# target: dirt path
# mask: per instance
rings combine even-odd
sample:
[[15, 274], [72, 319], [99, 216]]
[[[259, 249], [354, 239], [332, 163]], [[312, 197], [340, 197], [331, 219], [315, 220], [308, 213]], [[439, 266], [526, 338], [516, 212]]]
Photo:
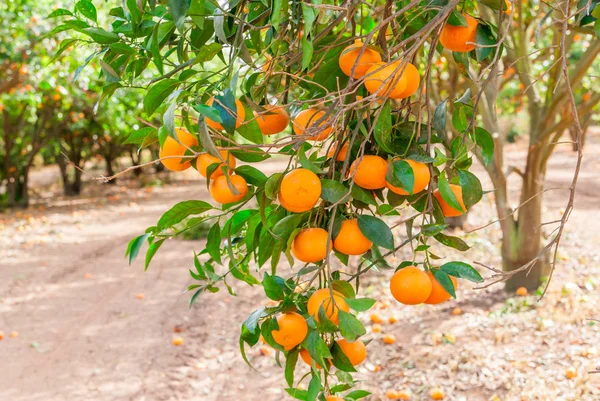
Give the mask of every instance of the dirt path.
[[[140, 261], [129, 267], [123, 257], [126, 242], [155, 222], [166, 209], [181, 199], [204, 199], [207, 193], [201, 181], [183, 181], [152, 191], [111, 188], [108, 195], [92, 196], [71, 202], [58, 199], [43, 211], [35, 209], [20, 215], [13, 214], [0, 221], [0, 328], [6, 336], [0, 343], [0, 400], [23, 401], [104, 400], [140, 400], [265, 401], [286, 399], [282, 374], [272, 356], [263, 356], [258, 348], [248, 352], [259, 372], [248, 369], [237, 352], [237, 337], [242, 320], [265, 300], [260, 290], [236, 284], [239, 297], [230, 297], [225, 291], [202, 297], [191, 311], [187, 306], [190, 294], [181, 293], [187, 284], [192, 252], [202, 250], [202, 242], [176, 240], [164, 245], [146, 274]], [[373, 341], [368, 361], [358, 375], [374, 393], [374, 401], [390, 386], [410, 386], [417, 400], [427, 399], [426, 388], [437, 383], [449, 387], [450, 400], [484, 401], [497, 394], [504, 400], [519, 400], [511, 396], [531, 391], [521, 377], [536, 374], [521, 365], [523, 346], [509, 326], [516, 327], [540, 349], [529, 357], [547, 359], [547, 348], [535, 338], [540, 329], [535, 327], [536, 319], [555, 319], [554, 312], [562, 300], [552, 295], [530, 315], [508, 315], [500, 319], [491, 313], [507, 307], [500, 288], [474, 292], [462, 287], [460, 304], [466, 314], [448, 319], [455, 302], [436, 309], [391, 307], [379, 313], [398, 315], [403, 323], [386, 329], [400, 340], [392, 349]], [[586, 286], [583, 280], [598, 276], [600, 269], [595, 266], [579, 266], [582, 257], [597, 261], [600, 256], [592, 245], [600, 240], [596, 215], [600, 190], [597, 178], [600, 165], [600, 142], [597, 137], [589, 140], [577, 205], [566, 239], [565, 253], [573, 253], [572, 260], [556, 277], [550, 294], [560, 294], [565, 283], [573, 279], [577, 286]], [[592, 378], [583, 383], [584, 393], [568, 382], [547, 398], [531, 396], [526, 400], [594, 400], [594, 388], [600, 383]], [[488, 256], [490, 262], [497, 262], [498, 231], [492, 228], [481, 235], [470, 237], [476, 248], [468, 257]], [[553, 157], [549, 177], [550, 185], [568, 185], [573, 154], [565, 150]], [[587, 328], [583, 318], [570, 319], [562, 335], [577, 331], [579, 346], [594, 345], [599, 339], [597, 328]], [[475, 227], [494, 217], [490, 202], [483, 202], [469, 222]], [[384, 296], [382, 276], [373, 276], [364, 289], [376, 296]], [[600, 305], [599, 296], [586, 293], [587, 306], [570, 305], [590, 314]], [[564, 203], [564, 195], [547, 195], [549, 214], [557, 213]], [[454, 349], [437, 345], [438, 337], [450, 333], [460, 339]], [[183, 326], [184, 346], [172, 347], [173, 326]], [[568, 338], [554, 344], [556, 357], [571, 352]], [[277, 169], [276, 165], [265, 165], [265, 174]], [[18, 330], [19, 338], [8, 338], [9, 331]], [[503, 351], [501, 363], [493, 353]], [[448, 377], [459, 377], [451, 386]], [[459, 356], [470, 361], [454, 362]], [[496, 361], [492, 367], [486, 358]]]

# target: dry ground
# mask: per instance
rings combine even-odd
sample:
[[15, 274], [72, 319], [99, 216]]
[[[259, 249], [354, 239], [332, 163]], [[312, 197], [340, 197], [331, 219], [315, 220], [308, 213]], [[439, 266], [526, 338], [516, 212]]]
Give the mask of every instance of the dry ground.
[[[153, 190], [135, 189], [133, 184], [100, 187], [89, 183], [84, 197], [68, 200], [40, 191], [40, 202], [29, 210], [0, 215], [0, 328], [6, 335], [0, 343], [0, 400], [23, 401], [103, 400], [270, 401], [286, 399], [282, 370], [276, 365], [274, 353], [264, 356], [258, 348], [248, 351], [258, 372], [246, 367], [237, 350], [238, 327], [248, 314], [266, 301], [260, 289], [237, 284], [238, 297], [231, 297], [224, 291], [203, 296], [192, 310], [187, 307], [189, 295], [184, 293], [193, 250], [202, 250], [203, 242], [175, 240], [164, 245], [146, 274], [140, 260], [129, 267], [123, 257], [126, 242], [155, 222], [162, 213], [179, 200], [208, 198], [204, 183], [187, 171], [180, 180]], [[600, 363], [598, 325], [586, 319], [600, 317], [600, 262], [598, 219], [600, 192], [600, 136], [589, 138], [574, 212], [566, 231], [558, 267], [547, 296], [537, 303], [537, 297], [507, 298], [500, 286], [475, 291], [470, 284], [462, 282], [458, 299], [438, 307], [405, 307], [391, 301], [385, 284], [391, 272], [373, 273], [363, 291], [383, 302], [377, 313], [385, 318], [395, 314], [400, 320], [396, 325], [385, 324], [381, 334], [367, 334], [372, 339], [367, 362], [360, 368], [361, 387], [373, 392], [372, 400], [383, 400], [386, 389], [410, 389], [413, 400], [427, 400], [430, 387], [443, 387], [447, 400], [483, 401], [488, 400], [592, 401], [600, 399], [600, 376], [587, 373]], [[499, 266], [499, 231], [495, 226], [466, 236], [474, 248], [463, 257]], [[558, 151], [551, 161], [548, 187], [567, 187], [575, 155], [566, 149]], [[470, 214], [468, 227], [478, 227], [495, 218], [493, 206], [488, 196]], [[547, 220], [556, 220], [566, 202], [566, 190], [547, 192]], [[173, 326], [182, 326], [184, 346], [172, 347]], [[46, 169], [33, 177], [38, 183], [52, 182], [52, 173]], [[384, 345], [380, 337], [391, 332], [399, 341], [393, 345]], [[578, 377], [567, 381], [565, 370], [575, 368]], [[510, 159], [518, 160], [523, 151], [515, 147]], [[277, 170], [278, 164], [265, 164], [265, 172]], [[460, 316], [450, 313], [456, 305], [462, 309]], [[9, 338], [10, 331], [18, 331], [18, 338]]]

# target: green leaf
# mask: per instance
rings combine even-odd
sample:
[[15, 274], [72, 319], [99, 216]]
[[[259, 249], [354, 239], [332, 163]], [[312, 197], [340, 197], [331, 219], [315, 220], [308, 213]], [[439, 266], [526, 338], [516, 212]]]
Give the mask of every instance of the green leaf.
[[144, 127], [140, 129], [131, 133], [123, 143], [124, 144], [134, 144], [138, 145], [143, 143], [148, 137], [157, 138], [157, 132], [156, 128], [150, 127]]
[[164, 238], [160, 240], [149, 245], [149, 247], [146, 253], [145, 263], [144, 270], [145, 271], [147, 270], [155, 254], [164, 242], [165, 240]]
[[109, 32], [101, 28], [97, 27], [86, 28], [81, 30], [81, 32], [87, 35], [93, 39], [96, 43], [104, 45], [111, 44], [119, 41], [120, 39], [118, 35], [112, 32]]
[[476, 30], [476, 37], [475, 42], [478, 46], [475, 48], [475, 52], [477, 61], [481, 61], [491, 56], [496, 49], [497, 48], [493, 46], [496, 44], [497, 40], [493, 33], [491, 29], [488, 25], [483, 23], [478, 23]]
[[187, 217], [193, 215], [201, 214], [212, 209], [212, 206], [206, 202], [197, 200], [181, 201], [175, 205], [169, 210], [162, 215], [157, 224], [159, 229], [163, 230], [176, 224], [179, 223]]
[[192, 106], [199, 114], [205, 117], [207, 117], [215, 122], [220, 123], [222, 122], [219, 112], [214, 108], [210, 106], [202, 104], [197, 104]]
[[64, 51], [79, 40], [80, 39], [74, 38], [68, 38], [63, 40], [60, 44], [59, 48], [53, 56], [50, 62], [53, 62], [57, 60]]
[[346, 394], [345, 398], [349, 398], [353, 400], [356, 400], [367, 397], [367, 396], [371, 395], [371, 393], [367, 391], [363, 390], [356, 390]]
[[60, 16], [68, 15], [69, 16], [73, 16], [72, 12], [66, 9], [62, 8], [59, 8], [55, 10], [50, 14], [49, 14], [47, 18], [52, 18]]
[[301, 401], [307, 401], [308, 393], [308, 392], [309, 391], [296, 388], [286, 388], [285, 391], [292, 397]]
[[279, 191], [280, 184], [283, 177], [283, 173], [275, 173], [270, 176], [267, 180], [265, 184], [265, 193], [266, 197], [273, 200], [277, 198]]
[[262, 283], [263, 288], [268, 298], [275, 301], [281, 301], [284, 297], [284, 292], [283, 288], [285, 285], [285, 281], [281, 277], [275, 276], [271, 276], [266, 271]]
[[349, 190], [344, 184], [339, 181], [328, 179], [321, 179], [321, 185], [322, 189], [321, 194], [321, 198], [328, 202], [333, 203], [338, 202], [347, 197]]
[[322, 388], [322, 386], [319, 373], [313, 373], [311, 379], [309, 383], [306, 399], [306, 401], [315, 401], [318, 395]]
[[76, 3], [75, 9], [81, 13], [82, 15], [91, 20], [95, 22], [97, 22], [97, 12], [95, 7], [92, 2], [91, 2], [87, 0], [81, 0]]
[[386, 178], [392, 185], [397, 186], [408, 192], [411, 196], [414, 188], [414, 172], [410, 164], [404, 160], [397, 159], [392, 161], [392, 163], [390, 163]]
[[376, 245], [390, 250], [394, 250], [394, 240], [392, 232], [388, 225], [380, 219], [376, 217], [368, 215], [360, 215], [358, 218], [358, 225], [360, 230], [364, 236]]
[[366, 334], [366, 330], [362, 323], [355, 317], [351, 314], [339, 309], [338, 311], [340, 332], [344, 338], [351, 342], [355, 341], [359, 337]]
[[[303, 37], [301, 42], [302, 46], [302, 61], [301, 66], [302, 70], [307, 70], [310, 65], [313, 55], [313, 43], [305, 37]], [[303, 1], [302, 5], [304, 8], [305, 4]]]
[[378, 205], [371, 191], [362, 188], [357, 185], [352, 186], [351, 194], [353, 199], [368, 205]]
[[219, 223], [217, 221], [210, 229], [207, 235], [206, 249], [208, 253], [213, 260], [219, 264], [221, 264], [221, 231]]
[[447, 180], [445, 172], [439, 176], [438, 184], [438, 188], [445, 202], [450, 206], [458, 211], [466, 212], [463, 208], [459, 203]]
[[390, 101], [388, 99], [382, 108], [374, 128], [373, 135], [375, 140], [380, 147], [385, 151], [389, 153], [394, 153], [391, 149], [392, 135], [392, 122]]
[[368, 310], [375, 304], [376, 300], [369, 298], [356, 298], [352, 299], [350, 298], [345, 299], [345, 300], [349, 307], [354, 310], [359, 312], [363, 312]]
[[452, 11], [448, 19], [448, 24], [454, 26], [468, 27], [468, 23], [463, 15], [456, 11]]
[[298, 359], [299, 353], [299, 349], [293, 349], [288, 353], [286, 357], [285, 374], [285, 378], [288, 386], [292, 387], [294, 382], [294, 375], [295, 369]]
[[265, 185], [267, 178], [265, 174], [259, 170], [254, 167], [247, 165], [243, 165], [235, 169], [236, 173], [241, 176], [244, 177], [249, 184], [254, 185], [258, 187]]
[[466, 114], [465, 106], [461, 104], [456, 104], [452, 116], [452, 123], [454, 127], [457, 131], [462, 132], [467, 128], [468, 124], [468, 120]]
[[190, 0], [168, 0], [167, 3], [169, 11], [171, 14], [178, 30], [183, 33], [183, 27], [185, 18], [189, 8]]
[[137, 256], [145, 240], [146, 240], [150, 234], [146, 233], [132, 239], [129, 243], [126, 252], [125, 257], [129, 257], [129, 265], [133, 262]]
[[207, 45], [203, 46], [199, 51], [196, 56], [196, 62], [201, 63], [207, 62], [212, 60], [222, 49], [222, 44], [214, 42]]
[[451, 247], [460, 251], [467, 251], [471, 247], [465, 242], [460, 238], [453, 236], [449, 236], [442, 233], [438, 233], [440, 234], [434, 235], [435, 239], [446, 246]]
[[258, 322], [264, 317], [268, 315], [268, 313], [266, 312], [264, 307], [256, 310], [251, 313], [248, 317], [244, 323], [244, 327], [251, 333], [255, 333], [257, 328], [258, 328]]
[[303, 218], [303, 214], [291, 214], [278, 221], [273, 228], [272, 231], [275, 236], [279, 237], [278, 240], [283, 240], [285, 241], [298, 226]]
[[454, 298], [456, 298], [456, 295], [454, 285], [448, 274], [444, 271], [437, 269], [430, 269], [434, 277], [447, 292]]
[[332, 288], [332, 289], [342, 294], [345, 298], [350, 299], [356, 298], [355, 297], [355, 291], [351, 284], [348, 282], [344, 280], [335, 280], [331, 282]]
[[345, 372], [356, 372], [356, 370], [348, 358], [343, 352], [341, 348], [337, 342], [334, 342], [331, 351], [333, 357], [332, 360], [333, 365], [338, 369]]
[[164, 101], [181, 83], [177, 80], [171, 79], [167, 79], [157, 83], [149, 89], [143, 101], [144, 109], [147, 114], [151, 116], [155, 111]]
[[310, 356], [315, 362], [321, 366], [325, 366], [325, 359], [328, 359], [332, 357], [331, 353], [327, 345], [323, 339], [316, 330], [311, 330], [306, 338], [303, 343], [303, 347], [307, 350]]
[[440, 266], [440, 269], [444, 272], [455, 277], [466, 279], [475, 283], [479, 283], [484, 281], [482, 277], [477, 270], [468, 264], [463, 262], [453, 261]]
[[492, 160], [494, 154], [494, 150], [495, 144], [492, 135], [487, 131], [480, 127], [475, 128], [475, 140], [476, 144], [480, 147], [483, 161], [487, 167]]
[[480, 201], [483, 195], [482, 187], [480, 182], [478, 178], [473, 174], [468, 171], [459, 170], [460, 184], [462, 191], [463, 201], [467, 209], [467, 210]]
[[433, 121], [433, 127], [438, 134], [442, 138], [446, 138], [446, 131], [447, 109], [447, 100], [444, 100], [437, 106], [434, 112]]
[[434, 236], [442, 232], [444, 229], [448, 227], [448, 225], [446, 224], [426, 224], [421, 227], [421, 234], [425, 235], [426, 236]]

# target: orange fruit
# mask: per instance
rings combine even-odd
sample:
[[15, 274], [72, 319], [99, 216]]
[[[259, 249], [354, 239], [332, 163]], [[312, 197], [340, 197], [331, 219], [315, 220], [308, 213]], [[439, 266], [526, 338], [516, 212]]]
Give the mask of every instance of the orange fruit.
[[[243, 105], [239, 99], [235, 99], [236, 108], [235, 112], [223, 106], [230, 115], [236, 119], [235, 129], [240, 127], [244, 122], [245, 118], [245, 109]], [[216, 122], [205, 116], [205, 123], [210, 127], [216, 130], [222, 131], [224, 129], [221, 123]], [[212, 97], [205, 103], [209, 106], [212, 106], [214, 101], [214, 97]]]
[[263, 135], [273, 135], [281, 132], [285, 130], [289, 123], [290, 119], [288, 114], [284, 108], [273, 105], [264, 105], [265, 112], [259, 114], [255, 110], [253, 114], [257, 117], [256, 121]]
[[[218, 158], [207, 153], [203, 153], [197, 157], [196, 167], [198, 171], [203, 177], [207, 177], [207, 171], [209, 166], [216, 163], [220, 163], [218, 167], [212, 172], [210, 179], [213, 179], [224, 174], [222, 169], [226, 164], [224, 163]], [[229, 168], [228, 173], [232, 174], [236, 166], [236, 161], [233, 155], [229, 152], [225, 150], [218, 150], [223, 160], [225, 160]]]
[[372, 313], [370, 316], [370, 320], [372, 323], [376, 323], [380, 324], [383, 323], [383, 320], [380, 315], [376, 313]]
[[392, 277], [390, 281], [390, 290], [394, 298], [399, 302], [408, 305], [414, 305], [422, 303], [429, 298], [432, 291], [432, 283], [431, 281], [425, 272], [414, 266], [408, 266], [397, 271]]
[[333, 243], [334, 248], [341, 253], [348, 255], [360, 255], [368, 251], [372, 246], [372, 242], [364, 236], [359, 227], [356, 218], [342, 221], [339, 232]]
[[177, 336], [172, 339], [172, 344], [175, 346], [179, 346], [183, 344], [184, 343], [184, 339], [181, 337]]
[[398, 392], [394, 390], [387, 390], [385, 394], [386, 397], [391, 400], [397, 400], [399, 399]]
[[283, 178], [281, 182], [279, 196], [280, 203], [286, 210], [294, 212], [303, 212], [309, 210], [315, 206], [321, 194], [321, 183], [318, 176], [311, 171], [303, 168], [298, 168], [287, 173]]
[[464, 202], [463, 203], [462, 189], [459, 185], [451, 184], [450, 183], [450, 187], [456, 198], [459, 204], [463, 209], [462, 211], [457, 210], [450, 206], [443, 198], [439, 190], [434, 191], [433, 195], [439, 203], [443, 213], [447, 217], [454, 217], [459, 216], [466, 212], [466, 208]]
[[509, 0], [505, 0], [505, 7], [504, 14], [509, 15], [512, 11], [512, 4]]
[[[339, 60], [339, 65], [344, 74], [350, 77], [359, 78], [363, 77], [371, 66], [382, 61], [381, 55], [375, 50], [369, 48], [365, 48], [361, 55], [361, 51], [364, 45], [360, 40], [356, 40], [353, 44], [345, 48], [340, 55]], [[354, 74], [351, 73], [354, 68]]]
[[[431, 281], [432, 287], [431, 293], [428, 298], [423, 303], [430, 304], [439, 304], [446, 301], [452, 297], [442, 286], [435, 278], [431, 272], [429, 271], [427, 275]], [[454, 286], [455, 290], [457, 289], [457, 281], [455, 277], [449, 276]]]
[[576, 377], [577, 377], [577, 372], [574, 367], [570, 367], [566, 369], [565, 373], [565, 377], [570, 380]]
[[353, 366], [356, 366], [363, 362], [366, 358], [366, 352], [367, 352], [365, 344], [361, 340], [357, 340], [353, 342], [349, 342], [345, 339], [341, 339], [336, 341], [338, 345], [344, 354], [348, 359]]
[[4, 338], [4, 332], [2, 331], [0, 331], [0, 340], [3, 340]]
[[368, 92], [372, 94], [376, 93], [380, 97], [388, 97], [394, 99], [399, 99], [403, 98], [408, 85], [408, 74], [402, 72], [407, 70], [406, 66], [401, 66], [401, 61], [397, 61], [390, 63], [375, 63], [367, 72], [364, 79], [364, 84]]
[[[299, 354], [301, 358], [307, 365], [312, 366], [312, 361], [313, 361], [308, 352], [306, 349], [302, 349]], [[315, 367], [318, 369], [322, 369], [322, 368], [319, 364], [315, 363]]]
[[383, 338], [383, 342], [388, 345], [394, 344], [396, 341], [396, 340], [395, 336], [390, 334], [391, 335], [385, 335]]
[[323, 140], [327, 138], [333, 130], [329, 120], [324, 120], [317, 125], [317, 122], [325, 116], [325, 112], [316, 109], [310, 108], [300, 112], [293, 120], [293, 130], [296, 135], [314, 134], [306, 139], [309, 140]]
[[320, 320], [318, 315], [321, 304], [328, 319], [337, 325], [339, 322], [338, 313], [339, 309], [349, 313], [349, 308], [342, 294], [333, 290], [333, 291], [328, 288], [323, 288], [314, 292], [309, 299], [307, 305], [308, 314], [314, 317], [317, 322]]
[[346, 401], [342, 398], [337, 396], [330, 395], [325, 397], [326, 401]]
[[306, 337], [308, 333], [308, 325], [305, 319], [299, 314], [294, 312], [281, 314], [277, 317], [277, 321], [279, 328], [278, 330], [273, 330], [272, 334], [274, 341], [283, 347], [286, 351], [290, 350], [302, 342]]
[[223, 204], [234, 203], [242, 200], [248, 192], [248, 186], [246, 180], [242, 177], [238, 175], [233, 175], [229, 177], [231, 183], [237, 190], [240, 194], [236, 195], [230, 189], [227, 181], [227, 177], [223, 176], [220, 176], [214, 179], [211, 183], [209, 189], [211, 196], [216, 202]]
[[457, 316], [461, 315], [462, 313], [462, 309], [458, 307], [455, 307], [452, 311], [452, 315]]
[[183, 156], [188, 149], [198, 145], [198, 141], [196, 136], [191, 134], [186, 130], [182, 129], [176, 129], [177, 140], [169, 136], [165, 140], [159, 152], [159, 158], [161, 158], [161, 162], [168, 170], [175, 171], [181, 171], [185, 170], [191, 166], [191, 159], [186, 159], [189, 161], [182, 162], [183, 158], [179, 157], [172, 157], [175, 156]]
[[528, 295], [528, 291], [527, 288], [523, 287], [519, 287], [516, 291], [516, 295], [521, 296], [526, 296]]
[[300, 231], [294, 239], [292, 243], [291, 251], [294, 256], [301, 261], [307, 263], [312, 263], [320, 261], [326, 257], [327, 251], [327, 244], [328, 232], [321, 228], [310, 228]]
[[144, 299], [145, 295], [142, 293], [138, 293], [137, 295], [136, 293], [136, 298], [140, 300]]
[[388, 319], [388, 323], [390, 324], [394, 324], [398, 322], [398, 318], [395, 316], [390, 316]]
[[[412, 190], [412, 194], [418, 193], [424, 190], [428, 185], [430, 181], [431, 177], [430, 173], [429, 168], [426, 164], [419, 162], [407, 159], [403, 160], [408, 163], [413, 171], [414, 178], [414, 182]], [[409, 195], [409, 193], [400, 187], [394, 186], [386, 181], [386, 185], [389, 190], [400, 195]]]
[[380, 324], [373, 324], [371, 328], [371, 330], [373, 333], [377, 333], [381, 332], [382, 328]]
[[431, 399], [434, 400], [443, 400], [444, 398], [444, 393], [442, 389], [440, 388], [433, 388], [430, 392]]
[[380, 156], [372, 155], [363, 155], [362, 157], [355, 160], [352, 164], [349, 170], [349, 176], [353, 177], [355, 184], [365, 189], [369, 189], [373, 190], [382, 188], [386, 186], [386, 179], [385, 179], [388, 168], [388, 162]]
[[[339, 162], [341, 162], [345, 161], [349, 147], [349, 142], [345, 142], [342, 146], [342, 147], [338, 153], [335, 160]], [[336, 146], [334, 145], [330, 150], [327, 155], [328, 158], [332, 158], [334, 155], [336, 150]]]
[[397, 392], [397, 399], [402, 400], [410, 400], [411, 398], [411, 392], [407, 390], [402, 390]]
[[454, 26], [446, 23], [442, 30], [439, 41], [444, 48], [456, 52], [469, 52], [475, 49], [476, 33], [478, 23], [476, 19], [463, 13], [463, 17], [465, 18], [468, 25], [467, 27], [459, 26]]
[[402, 72], [403, 76], [406, 80], [406, 87], [402, 93], [400, 94], [398, 98], [401, 99], [409, 97], [416, 93], [419, 87], [420, 83], [420, 75], [417, 69], [412, 63], [408, 62], [405, 66], [401, 67], [403, 70]]

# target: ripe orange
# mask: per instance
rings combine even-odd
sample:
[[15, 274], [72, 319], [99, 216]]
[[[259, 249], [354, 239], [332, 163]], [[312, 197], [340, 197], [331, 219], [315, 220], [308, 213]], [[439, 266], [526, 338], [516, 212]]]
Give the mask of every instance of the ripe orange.
[[342, 221], [339, 232], [333, 243], [334, 248], [341, 253], [348, 255], [360, 255], [368, 251], [372, 246], [372, 242], [363, 235], [358, 225], [358, 221], [355, 219], [351, 219]]
[[293, 312], [289, 313], [285, 313], [277, 317], [277, 321], [279, 328], [278, 330], [273, 330], [272, 335], [275, 342], [282, 346], [286, 351], [291, 349], [301, 343], [306, 337], [308, 333], [308, 325], [305, 319], [300, 314]]
[[[414, 182], [412, 190], [412, 194], [418, 193], [425, 189], [428, 185], [430, 181], [431, 177], [430, 173], [429, 168], [426, 164], [411, 160], [407, 159], [403, 161], [408, 163], [411, 167], [413, 171], [414, 178]], [[409, 195], [409, 193], [400, 187], [394, 186], [386, 181], [386, 185], [389, 190], [400, 195]]]
[[[376, 63], [366, 72], [364, 84], [368, 92], [372, 94], [376, 93], [380, 97], [388, 97], [394, 99], [400, 99], [404, 97], [408, 84], [409, 75], [403, 72], [408, 69], [399, 60], [391, 63]], [[411, 84], [411, 88], [415, 84]]]
[[342, 398], [337, 396], [330, 395], [326, 397], [326, 401], [346, 401]]
[[229, 176], [231, 183], [237, 190], [240, 194], [236, 195], [231, 191], [227, 182], [227, 177], [223, 176], [219, 176], [211, 182], [209, 189], [211, 195], [214, 200], [219, 203], [224, 204], [232, 203], [240, 201], [245, 197], [248, 192], [248, 188], [246, 180], [242, 177], [238, 175]]
[[[339, 58], [339, 65], [344, 74], [350, 77], [351, 75], [355, 78], [360, 78], [364, 76], [369, 68], [374, 64], [382, 61], [381, 55], [376, 51], [369, 48], [365, 48], [361, 56], [361, 50], [364, 45], [360, 40], [356, 40], [353, 44], [345, 48], [342, 52]], [[353, 67], [355, 72], [352, 74]]]
[[570, 380], [576, 377], [577, 377], [577, 372], [574, 367], [570, 367], [566, 369], [565, 373], [565, 377]]
[[[306, 349], [302, 349], [299, 354], [301, 358], [307, 365], [312, 366], [312, 361], [313, 361], [308, 352]], [[322, 369], [322, 368], [319, 364], [315, 363], [315, 367], [318, 369]]]
[[357, 340], [353, 342], [349, 342], [345, 339], [341, 339], [336, 341], [338, 345], [341, 349], [344, 354], [348, 359], [353, 366], [359, 365], [361, 363], [366, 359], [366, 354], [367, 352], [365, 344], [360, 340]]
[[316, 123], [325, 116], [325, 112], [310, 108], [300, 112], [293, 120], [293, 130], [296, 135], [300, 135], [313, 134], [306, 139], [309, 140], [324, 140], [330, 135], [334, 128], [330, 125], [330, 121], [326, 119], [318, 124]]
[[388, 319], [388, 323], [390, 324], [394, 324], [398, 322], [398, 317], [394, 316], [390, 316]]
[[[245, 109], [243, 105], [239, 99], [235, 99], [236, 108], [235, 112], [225, 107], [226, 111], [233, 117], [236, 119], [235, 129], [240, 127], [244, 122], [245, 118]], [[205, 123], [210, 127], [216, 130], [222, 131], [224, 129], [221, 123], [216, 122], [205, 116]], [[212, 106], [215, 97], [211, 97], [207, 102], [207, 106]]]
[[191, 159], [185, 159], [189, 161], [182, 162], [183, 158], [179, 157], [172, 157], [175, 156], [183, 156], [188, 149], [198, 145], [198, 141], [196, 136], [191, 134], [186, 130], [182, 129], [176, 129], [177, 140], [169, 136], [165, 140], [159, 152], [159, 158], [162, 158], [161, 163], [168, 169], [172, 171], [181, 171], [185, 170], [191, 166]]
[[440, 388], [433, 388], [430, 392], [431, 399], [434, 400], [443, 400], [444, 398], [444, 393], [442, 389]]
[[321, 228], [310, 228], [300, 231], [294, 239], [292, 244], [291, 251], [294, 256], [301, 261], [307, 263], [313, 263], [323, 260], [327, 254], [327, 244], [328, 232]]
[[466, 210], [462, 195], [462, 188], [458, 185], [450, 184], [450, 187], [456, 198], [459, 204], [463, 209], [462, 211], [457, 210], [450, 206], [443, 198], [439, 190], [436, 190], [433, 194], [439, 203], [443, 213], [447, 217], [454, 217], [462, 215]]
[[512, 11], [512, 4], [509, 0], [505, 0], [505, 7], [504, 14], [509, 15]]
[[290, 120], [288, 114], [284, 108], [273, 105], [265, 105], [264, 107], [265, 111], [260, 114], [255, 111], [254, 114], [257, 117], [256, 120], [263, 135], [271, 135], [279, 133], [285, 130], [288, 125]]
[[321, 306], [322, 305], [328, 319], [337, 325], [339, 323], [338, 310], [342, 310], [345, 312], [349, 312], [349, 308], [342, 294], [336, 291], [333, 291], [328, 288], [323, 288], [314, 292], [309, 299], [307, 305], [308, 314], [314, 317], [317, 322], [319, 321], [318, 313]]
[[397, 392], [397, 399], [402, 400], [410, 400], [411, 398], [411, 392], [407, 390], [402, 390]]
[[396, 341], [396, 339], [394, 335], [390, 334], [389, 335], [385, 335], [383, 338], [383, 342], [388, 345], [394, 344]]
[[376, 313], [372, 313], [370, 316], [370, 320], [372, 323], [376, 323], [380, 324], [383, 323], [383, 320], [380, 315]]
[[[338, 153], [335, 160], [339, 162], [341, 162], [345, 161], [349, 147], [349, 142], [345, 142], [342, 146], [342, 147]], [[336, 150], [336, 146], [333, 146], [330, 150], [327, 155], [328, 158], [332, 158], [334, 155]]]
[[349, 176], [353, 177], [355, 184], [365, 189], [379, 189], [386, 186], [386, 179], [385, 179], [388, 168], [388, 162], [380, 156], [372, 155], [363, 155], [362, 157], [355, 160], [352, 164], [349, 170]]
[[380, 324], [373, 324], [371, 328], [371, 330], [373, 333], [377, 333], [381, 332], [382, 328]]
[[[224, 163], [218, 158], [207, 153], [203, 153], [197, 157], [196, 167], [198, 171], [203, 177], [207, 177], [207, 171], [209, 166], [215, 163], [220, 163], [218, 167], [212, 172], [210, 179], [213, 179], [220, 176], [224, 174], [222, 169], [226, 164]], [[223, 160], [225, 160], [229, 168], [228, 173], [232, 174], [236, 166], [236, 161], [233, 155], [229, 152], [225, 150], [218, 150]]]
[[3, 340], [4, 338], [4, 332], [2, 331], [0, 331], [0, 340]]
[[432, 291], [432, 283], [426, 273], [414, 266], [408, 266], [396, 272], [392, 277], [390, 283], [390, 290], [394, 298], [399, 302], [408, 305], [414, 305], [422, 303], [429, 298]]
[[294, 212], [303, 212], [309, 210], [315, 206], [321, 194], [321, 183], [318, 176], [311, 171], [303, 168], [298, 168], [287, 173], [283, 178], [281, 182], [279, 196], [280, 203], [286, 210]]
[[475, 49], [476, 32], [478, 24], [477, 20], [469, 15], [463, 14], [464, 19], [465, 18], [468, 25], [467, 27], [459, 26], [453, 26], [447, 23], [445, 25], [442, 30], [439, 41], [444, 48], [456, 52], [469, 52]]
[[385, 394], [386, 397], [391, 400], [397, 400], [399, 399], [398, 392], [392, 389], [388, 390], [387, 390]]
[[406, 66], [400, 67], [404, 69], [402, 73], [404, 78], [406, 79], [406, 87], [404, 91], [399, 95], [399, 99], [407, 98], [413, 95], [418, 90], [420, 83], [420, 75], [418, 70], [413, 64], [409, 62]]
[[[423, 303], [430, 304], [439, 304], [446, 301], [452, 297], [442, 286], [435, 278], [430, 271], [426, 273], [432, 283], [432, 288], [430, 296]], [[456, 291], [458, 284], [456, 278], [452, 276], [450, 277]]]
[[523, 287], [519, 287], [516, 291], [516, 295], [521, 296], [526, 296], [528, 295], [528, 291], [527, 288]]
[[175, 346], [179, 346], [183, 345], [184, 341], [185, 340], [181, 337], [177, 336], [172, 339], [172, 344]]
[[143, 293], [138, 293], [137, 295], [136, 293], [136, 298], [139, 300], [143, 300], [145, 296]]
[[458, 307], [455, 307], [452, 311], [452, 315], [457, 316], [461, 315], [462, 313], [462, 309]]

